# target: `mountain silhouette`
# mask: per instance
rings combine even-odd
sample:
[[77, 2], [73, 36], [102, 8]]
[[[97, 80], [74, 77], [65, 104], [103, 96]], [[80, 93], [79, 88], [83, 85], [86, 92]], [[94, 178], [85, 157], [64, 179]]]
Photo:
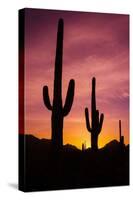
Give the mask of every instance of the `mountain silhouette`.
[[63, 146], [63, 150], [66, 151], [70, 151], [68, 152], [75, 151], [80, 151], [76, 146], [69, 144], [67, 144]]
[[104, 150], [113, 151], [119, 151], [120, 149], [120, 142], [116, 140], [113, 140], [111, 141], [105, 145], [102, 149]]
[[[20, 158], [24, 157], [24, 160], [20, 159], [20, 176], [22, 180], [24, 176], [25, 188], [23, 185], [23, 190], [26, 191], [49, 190], [81, 188], [94, 187], [128, 185], [129, 183], [129, 145], [124, 147], [124, 151], [121, 151], [119, 143], [117, 140], [113, 140], [97, 151], [96, 152], [89, 148], [84, 151], [79, 149], [73, 145], [69, 144], [64, 145], [62, 149], [57, 153], [53, 152], [51, 140], [47, 139], [39, 139], [31, 135], [20, 135], [19, 140], [19, 144], [26, 146], [24, 152], [20, 151]], [[24, 171], [23, 170], [23, 166], [25, 166]]]

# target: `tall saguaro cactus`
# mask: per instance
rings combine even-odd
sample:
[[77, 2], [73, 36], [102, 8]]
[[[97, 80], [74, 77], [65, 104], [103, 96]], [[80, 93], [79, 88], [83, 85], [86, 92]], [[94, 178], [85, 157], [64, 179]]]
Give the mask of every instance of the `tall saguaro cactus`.
[[55, 62], [54, 81], [53, 102], [51, 105], [50, 100], [48, 90], [48, 86], [44, 86], [43, 89], [43, 97], [44, 103], [47, 108], [52, 111], [51, 121], [52, 125], [52, 142], [54, 146], [56, 149], [60, 149], [62, 147], [63, 143], [63, 121], [65, 116], [67, 116], [71, 109], [74, 97], [74, 95], [75, 81], [72, 79], [70, 80], [67, 93], [65, 103], [63, 107], [62, 98], [62, 68], [63, 48], [63, 34], [64, 24], [63, 19], [59, 19], [58, 25], [57, 38], [56, 54], [55, 58]]
[[96, 85], [96, 81], [95, 77], [93, 77], [92, 82], [92, 89], [91, 106], [91, 124], [90, 126], [89, 113], [88, 108], [85, 108], [85, 112], [86, 124], [88, 130], [91, 134], [91, 146], [92, 150], [96, 151], [98, 148], [98, 136], [100, 133], [102, 128], [104, 117], [105, 116], [103, 114], [101, 114], [99, 119], [99, 110], [97, 110], [96, 105], [95, 89]]
[[123, 147], [124, 143], [124, 136], [122, 136], [121, 129], [121, 120], [119, 120], [119, 139], [121, 147]]

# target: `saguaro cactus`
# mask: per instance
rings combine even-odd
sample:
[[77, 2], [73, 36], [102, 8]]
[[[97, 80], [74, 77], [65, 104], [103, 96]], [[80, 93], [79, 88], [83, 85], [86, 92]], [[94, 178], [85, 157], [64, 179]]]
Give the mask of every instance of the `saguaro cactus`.
[[86, 149], [86, 142], [84, 143], [82, 143], [82, 151], [84, 152]]
[[43, 97], [44, 103], [47, 108], [52, 111], [51, 121], [52, 125], [52, 142], [54, 146], [56, 149], [60, 149], [62, 147], [63, 143], [63, 120], [65, 116], [67, 116], [71, 109], [72, 103], [73, 103], [74, 95], [75, 82], [72, 78], [69, 83], [66, 99], [63, 107], [62, 100], [62, 68], [63, 48], [63, 34], [64, 24], [63, 19], [60, 19], [58, 23], [57, 40], [56, 52], [55, 61], [54, 81], [53, 101], [53, 102], [51, 105], [48, 90], [48, 86], [44, 86], [43, 89]]
[[96, 102], [95, 91], [96, 81], [95, 77], [93, 77], [92, 82], [92, 89], [91, 106], [91, 124], [90, 126], [89, 113], [88, 108], [85, 108], [85, 112], [86, 124], [88, 130], [91, 134], [91, 147], [93, 151], [94, 149], [94, 151], [98, 149], [98, 135], [99, 135], [101, 131], [104, 118], [104, 116], [105, 115], [101, 114], [99, 119], [99, 110], [97, 110], [96, 106]]
[[121, 147], [125, 146], [124, 145], [124, 136], [122, 136], [121, 131], [121, 120], [119, 120], [119, 138]]

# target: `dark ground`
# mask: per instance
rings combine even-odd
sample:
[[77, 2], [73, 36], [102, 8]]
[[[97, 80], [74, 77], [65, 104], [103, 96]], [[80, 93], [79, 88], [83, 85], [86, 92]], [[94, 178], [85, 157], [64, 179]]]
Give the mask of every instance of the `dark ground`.
[[[84, 188], [93, 187], [112, 186], [116, 186], [129, 185], [129, 145], [121, 149], [118, 141], [114, 140], [109, 143], [103, 148], [96, 152], [92, 152], [92, 150], [88, 149], [84, 152], [71, 145], [65, 145], [62, 150], [58, 153], [53, 153], [51, 149], [51, 141], [46, 139], [39, 139], [31, 135], [19, 135], [19, 173], [19, 189], [25, 191], [33, 191], [50, 190], [65, 189]], [[25, 151], [22, 150], [25, 144]]]

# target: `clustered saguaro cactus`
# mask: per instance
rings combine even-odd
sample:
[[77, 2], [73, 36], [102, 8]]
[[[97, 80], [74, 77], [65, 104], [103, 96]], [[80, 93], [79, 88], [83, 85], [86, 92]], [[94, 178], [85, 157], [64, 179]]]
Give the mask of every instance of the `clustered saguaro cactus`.
[[62, 98], [62, 68], [63, 48], [63, 34], [64, 24], [63, 19], [59, 19], [58, 25], [57, 38], [56, 54], [55, 59], [55, 66], [54, 79], [53, 104], [50, 103], [50, 100], [48, 90], [48, 86], [44, 86], [43, 89], [43, 97], [44, 103], [47, 108], [52, 111], [51, 121], [52, 125], [52, 142], [53, 146], [57, 149], [60, 149], [63, 145], [63, 121], [65, 116], [67, 116], [71, 109], [74, 97], [75, 81], [72, 79], [70, 80], [67, 93], [65, 103], [63, 107]]
[[86, 124], [88, 130], [91, 134], [91, 146], [92, 150], [96, 151], [98, 148], [98, 135], [100, 134], [102, 127], [104, 118], [104, 114], [101, 114], [99, 119], [99, 110], [97, 110], [96, 105], [95, 89], [96, 85], [96, 81], [95, 77], [93, 77], [92, 82], [92, 88], [91, 105], [91, 124], [90, 126], [89, 113], [88, 108], [85, 108], [85, 112]]

